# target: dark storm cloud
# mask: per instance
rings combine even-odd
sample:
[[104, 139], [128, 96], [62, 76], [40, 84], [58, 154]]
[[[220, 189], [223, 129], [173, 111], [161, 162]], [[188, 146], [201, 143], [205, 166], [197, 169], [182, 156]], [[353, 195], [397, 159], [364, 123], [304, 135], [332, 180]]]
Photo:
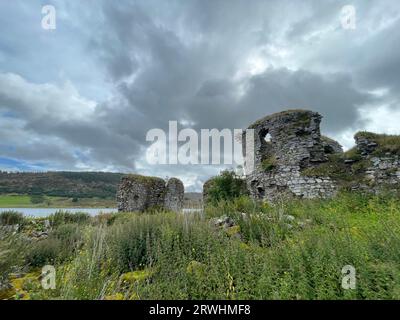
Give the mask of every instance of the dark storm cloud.
[[[142, 7], [131, 7], [132, 12], [122, 5], [116, 7], [108, 4], [104, 5], [104, 15], [112, 29], [107, 29], [107, 34], [101, 34], [102, 38], [110, 39], [109, 33], [113, 35], [117, 45], [123, 42], [126, 50], [139, 55], [144, 54], [141, 60], [148, 60], [139, 67], [139, 71], [134, 81], [119, 86], [119, 92], [128, 101], [126, 112], [130, 113], [130, 109], [138, 110], [147, 119], [146, 123], [164, 126], [168, 120], [187, 118], [196, 123], [196, 127], [201, 128], [246, 126], [246, 121], [286, 108], [307, 107], [324, 113], [333, 120], [328, 129], [342, 129], [354, 122], [357, 115], [356, 106], [368, 101], [369, 96], [352, 87], [352, 80], [349, 74], [322, 75], [301, 70], [294, 72], [283, 69], [269, 69], [262, 74], [235, 82], [231, 80], [241, 60], [248, 49], [240, 50], [241, 43], [246, 43], [252, 47], [258, 43], [258, 37], [253, 37], [252, 30], [263, 30], [267, 16], [262, 19], [258, 12], [265, 12], [266, 7], [261, 4], [247, 5], [242, 1], [234, 1], [225, 15], [226, 2], [217, 1], [213, 2], [194, 2], [188, 7], [186, 15], [177, 16], [184, 21], [192, 20], [186, 31], [190, 35], [201, 34], [202, 38], [199, 44], [188, 47], [173, 29], [174, 21], [169, 25], [157, 25]], [[240, 86], [248, 88], [243, 98], [235, 98]], [[111, 111], [111, 118], [126, 116], [123, 112], [115, 114]], [[333, 15], [332, 10], [325, 8], [323, 13]], [[256, 20], [251, 20], [249, 14], [255, 14]], [[194, 10], [200, 14], [194, 17]], [[226, 69], [231, 64], [235, 67]], [[125, 68], [130, 68], [129, 62]]]
[[[240, 0], [190, 1], [103, 1], [67, 2], [55, 1], [60, 16], [59, 29], [50, 37], [37, 30], [32, 34], [19, 23], [16, 29], [19, 37], [14, 40], [5, 34], [0, 37], [0, 82], [0, 111], [15, 113], [19, 142], [29, 138], [25, 159], [47, 159], [64, 167], [66, 158], [72, 167], [130, 171], [139, 168], [149, 174], [186, 176], [189, 185], [198, 187], [199, 181], [216, 170], [208, 167], [190, 167], [190, 175], [187, 167], [150, 167], [143, 162], [146, 132], [153, 128], [167, 128], [169, 119], [189, 123], [194, 128], [243, 128], [258, 118], [284, 109], [303, 108], [315, 110], [324, 116], [323, 129], [334, 135], [360, 124], [360, 107], [373, 107], [389, 100], [393, 106], [398, 105], [399, 77], [399, 39], [398, 1], [387, 1], [383, 4], [371, 1], [354, 1], [359, 19], [356, 31], [342, 30], [339, 19], [341, 7], [347, 3], [343, 1], [244, 1]], [[14, 57], [28, 51], [31, 63], [19, 63]], [[377, 97], [368, 92], [384, 88], [390, 90], [387, 95]], [[24, 159], [23, 143], [18, 143], [18, 159]], [[60, 157], [47, 155], [46, 142]], [[37, 5], [24, 4], [24, 16]], [[7, 135], [6, 144], [15, 144], [16, 140]], [[8, 24], [17, 23], [4, 16]], [[49, 67], [46, 74], [46, 61]]]
[[381, 33], [375, 35], [368, 40], [358, 51], [362, 56], [363, 53], [368, 52], [368, 59], [364, 58], [362, 60], [362, 65], [359, 66], [359, 71], [358, 75], [363, 84], [372, 89], [381, 87], [391, 89], [393, 94], [399, 97], [400, 87], [400, 54], [398, 54], [400, 51], [400, 18], [394, 22], [385, 30]]
[[280, 69], [278, 70], [271, 70], [251, 79], [248, 90], [241, 104], [240, 110], [246, 110], [246, 105], [248, 110], [247, 114], [257, 118], [269, 113], [277, 112], [283, 109], [308, 109], [320, 112], [325, 118], [323, 125], [326, 130], [332, 133], [337, 132], [351, 126], [358, 118], [357, 107], [375, 99], [369, 94], [360, 92], [353, 87], [352, 80], [348, 74], [329, 74], [323, 75], [301, 70], [293, 72], [286, 69]]

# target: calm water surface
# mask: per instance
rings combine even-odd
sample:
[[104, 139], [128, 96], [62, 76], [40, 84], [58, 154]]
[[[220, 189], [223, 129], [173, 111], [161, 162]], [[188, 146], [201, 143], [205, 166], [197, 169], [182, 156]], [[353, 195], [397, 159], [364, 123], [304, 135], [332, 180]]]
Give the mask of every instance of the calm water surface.
[[[101, 213], [114, 213], [118, 212], [118, 208], [0, 208], [0, 213], [6, 211], [11, 211], [9, 210], [20, 212], [26, 216], [37, 217], [45, 217], [55, 213], [55, 212], [59, 211], [72, 212], [70, 213], [82, 212], [87, 213], [93, 216], [97, 215]], [[188, 213], [201, 212], [201, 209], [183, 209], [183, 213]]]

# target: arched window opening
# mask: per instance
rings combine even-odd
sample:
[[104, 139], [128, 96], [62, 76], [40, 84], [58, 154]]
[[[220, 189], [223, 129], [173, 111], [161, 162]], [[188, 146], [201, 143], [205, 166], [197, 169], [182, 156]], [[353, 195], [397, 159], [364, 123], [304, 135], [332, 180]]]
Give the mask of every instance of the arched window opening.
[[262, 198], [265, 196], [265, 189], [263, 187], [259, 186], [257, 188], [257, 192], [259, 197]]
[[265, 142], [266, 143], [271, 144], [272, 142], [272, 136], [269, 132], [268, 129], [264, 129], [260, 131], [260, 138], [263, 143]]

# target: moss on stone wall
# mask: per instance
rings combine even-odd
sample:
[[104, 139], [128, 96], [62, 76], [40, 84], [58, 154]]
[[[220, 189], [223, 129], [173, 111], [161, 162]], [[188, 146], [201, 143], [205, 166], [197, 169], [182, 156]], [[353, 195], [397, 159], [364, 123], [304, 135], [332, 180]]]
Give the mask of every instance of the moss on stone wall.
[[147, 186], [150, 187], [154, 185], [165, 184], [165, 182], [162, 178], [149, 176], [144, 176], [136, 174], [129, 174], [123, 177], [124, 178], [130, 180], [134, 182], [138, 182]]
[[270, 120], [276, 119], [282, 117], [288, 116], [294, 114], [299, 114], [299, 120], [302, 121], [306, 121], [310, 119], [311, 117], [312, 111], [305, 110], [301, 109], [292, 109], [269, 115], [267, 116], [254, 122], [254, 123], [249, 126], [249, 129], [255, 128]]
[[293, 124], [295, 126], [303, 127], [307, 127], [310, 125], [311, 117], [310, 113], [306, 112], [300, 112], [297, 117]]
[[144, 176], [136, 174], [130, 174], [123, 177], [117, 195], [118, 209], [123, 212], [136, 211], [160, 211], [164, 209], [175, 211], [181, 210], [183, 202], [184, 190], [183, 183], [178, 179], [172, 178], [167, 182], [163, 179], [158, 177]]
[[[383, 184], [387, 184], [394, 188], [400, 188], [400, 136], [360, 132], [355, 135], [356, 146], [344, 153], [343, 148], [337, 141], [321, 135], [320, 124], [322, 117], [319, 113], [305, 110], [289, 110], [267, 116], [253, 123], [249, 128], [255, 130], [254, 146], [255, 164], [255, 170], [246, 177], [250, 193], [256, 199], [260, 198], [274, 200], [277, 194], [283, 194], [286, 189], [301, 197], [310, 198], [320, 196], [329, 197], [335, 194], [339, 189], [362, 190], [376, 192]], [[267, 145], [264, 141], [266, 134], [269, 134], [271, 143]]]
[[363, 131], [359, 132], [355, 135], [355, 140], [364, 139], [372, 143], [376, 143], [377, 144], [374, 150], [370, 155], [382, 156], [388, 153], [393, 154], [400, 155], [400, 135], [379, 134]]
[[265, 172], [268, 172], [274, 170], [277, 166], [277, 160], [275, 156], [271, 156], [263, 160], [261, 164], [262, 168]]
[[[365, 171], [372, 165], [370, 160], [358, 158], [356, 153], [352, 149], [351, 153], [328, 155], [328, 161], [311, 167], [306, 168], [301, 171], [301, 176], [314, 177], [329, 177], [335, 180], [341, 188], [347, 188], [355, 184], [365, 182]], [[346, 163], [346, 160], [350, 160], [355, 162]]]
[[304, 176], [313, 177], [330, 177], [336, 179], [341, 179], [346, 177], [347, 175], [348, 168], [345, 163], [343, 157], [339, 155], [329, 155], [328, 157], [329, 161], [303, 169], [300, 173]]
[[361, 154], [357, 148], [358, 147], [354, 147], [350, 149], [343, 154], [343, 157], [345, 160], [360, 161], [362, 158]]

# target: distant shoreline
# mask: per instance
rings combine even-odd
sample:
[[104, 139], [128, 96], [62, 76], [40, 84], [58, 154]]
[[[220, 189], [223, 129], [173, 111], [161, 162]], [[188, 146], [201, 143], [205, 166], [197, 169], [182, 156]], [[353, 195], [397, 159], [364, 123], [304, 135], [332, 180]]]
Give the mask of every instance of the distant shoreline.
[[[89, 198], [80, 198], [64, 197], [40, 195], [35, 197], [39, 197], [39, 199], [33, 197], [33, 196], [25, 194], [0, 194], [0, 208], [22, 208], [20, 209], [29, 208], [57, 208], [61, 209], [72, 208], [88, 209], [93, 208], [97, 209], [101, 208], [106, 209], [111, 209], [117, 206], [116, 200], [113, 198], [101, 198], [97, 197]], [[184, 206], [190, 208], [194, 208], [201, 207], [202, 203], [202, 198], [200, 193], [185, 193]]]

